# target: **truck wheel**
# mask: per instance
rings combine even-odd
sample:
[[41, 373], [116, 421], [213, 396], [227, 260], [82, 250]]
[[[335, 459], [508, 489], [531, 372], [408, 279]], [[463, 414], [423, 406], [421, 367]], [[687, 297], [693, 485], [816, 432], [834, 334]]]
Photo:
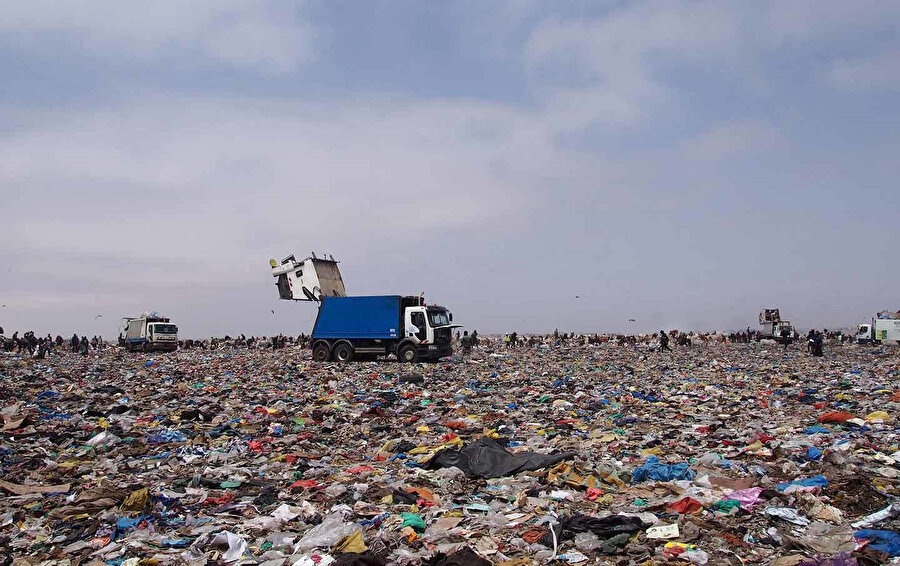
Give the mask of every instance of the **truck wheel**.
[[331, 357], [331, 351], [327, 343], [321, 342], [314, 347], [313, 352], [313, 360], [319, 362], [325, 362], [330, 361]]
[[152, 346], [149, 342], [145, 342], [143, 346], [144, 353], [145, 352], [149, 352], [148, 353], [152, 351]]
[[398, 352], [398, 358], [399, 362], [412, 363], [416, 361], [416, 349], [412, 344], [407, 344], [402, 346]]
[[347, 363], [353, 360], [354, 348], [349, 342], [340, 342], [334, 347], [333, 354], [335, 360], [342, 363]]

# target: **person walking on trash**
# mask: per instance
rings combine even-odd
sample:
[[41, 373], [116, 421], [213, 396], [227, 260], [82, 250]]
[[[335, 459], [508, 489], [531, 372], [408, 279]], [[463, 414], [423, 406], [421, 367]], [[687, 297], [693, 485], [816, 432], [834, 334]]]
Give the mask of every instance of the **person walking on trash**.
[[671, 351], [669, 347], [669, 338], [667, 334], [662, 330], [661, 330], [659, 334], [660, 338], [660, 351]]

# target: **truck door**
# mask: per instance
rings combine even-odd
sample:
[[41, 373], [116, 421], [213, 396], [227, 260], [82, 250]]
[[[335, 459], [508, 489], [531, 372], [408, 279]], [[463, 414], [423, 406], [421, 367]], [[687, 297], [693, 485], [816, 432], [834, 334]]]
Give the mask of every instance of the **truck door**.
[[424, 312], [418, 311], [411, 312], [411, 322], [417, 329], [415, 335], [420, 342], [423, 342], [427, 340], [427, 324]]

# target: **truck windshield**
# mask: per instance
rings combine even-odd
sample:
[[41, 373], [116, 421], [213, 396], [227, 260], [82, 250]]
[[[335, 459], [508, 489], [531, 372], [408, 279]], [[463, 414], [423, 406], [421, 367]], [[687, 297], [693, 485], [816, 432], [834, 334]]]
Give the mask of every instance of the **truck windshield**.
[[153, 331], [158, 334], [177, 334], [177, 326], [170, 324], [153, 324]]
[[443, 310], [439, 311], [428, 311], [429, 319], [431, 326], [434, 327], [448, 325], [450, 324], [450, 320], [447, 312]]

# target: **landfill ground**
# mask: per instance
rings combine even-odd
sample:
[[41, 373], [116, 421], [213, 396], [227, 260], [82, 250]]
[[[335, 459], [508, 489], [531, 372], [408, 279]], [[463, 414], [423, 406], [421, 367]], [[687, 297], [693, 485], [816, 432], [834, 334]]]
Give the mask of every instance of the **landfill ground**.
[[839, 565], [892, 563], [900, 551], [900, 446], [896, 419], [900, 413], [898, 348], [826, 344], [824, 358], [810, 357], [802, 343], [785, 349], [773, 343], [695, 345], [657, 354], [644, 345], [546, 345], [508, 349], [497, 341], [442, 363], [403, 365], [393, 361], [314, 364], [300, 348], [191, 350], [160, 354], [127, 353], [116, 347], [85, 356], [63, 353], [41, 360], [0, 352], [2, 423], [0, 495], [0, 564], [284, 564], [317, 565], [432, 564], [712, 564]]

